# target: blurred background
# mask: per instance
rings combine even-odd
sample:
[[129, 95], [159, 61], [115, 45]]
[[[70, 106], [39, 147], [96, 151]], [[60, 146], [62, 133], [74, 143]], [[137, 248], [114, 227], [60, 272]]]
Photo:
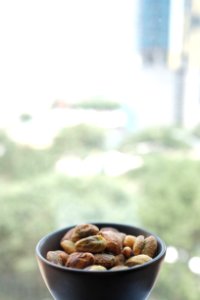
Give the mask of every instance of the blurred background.
[[200, 164], [200, 0], [194, 0], [83, 0], [66, 1], [60, 0], [10, 1], [0, 1], [0, 198], [0, 300], [51, 300], [50, 296], [40, 276], [35, 257], [35, 245], [42, 236], [64, 226], [96, 221], [119, 222], [144, 227], [162, 237], [168, 245], [166, 259], [150, 300], [198, 300], [200, 296], [200, 186], [199, 182]]

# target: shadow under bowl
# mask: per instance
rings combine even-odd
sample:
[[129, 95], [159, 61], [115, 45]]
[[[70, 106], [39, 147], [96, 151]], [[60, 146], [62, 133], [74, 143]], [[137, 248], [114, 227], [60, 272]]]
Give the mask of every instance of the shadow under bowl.
[[143, 235], [145, 236], [154, 235], [158, 242], [158, 248], [155, 257], [150, 261], [142, 265], [123, 270], [107, 271], [90, 271], [66, 268], [61, 266], [55, 265], [46, 260], [46, 255], [48, 251], [60, 250], [60, 240], [67, 231], [74, 226], [67, 227], [49, 234], [42, 238], [38, 243], [36, 247], [36, 255], [40, 271], [47, 287], [54, 299], [59, 300], [125, 300], [142, 300], [147, 299], [154, 285], [166, 253], [166, 247], [164, 242], [156, 235], [144, 229], [124, 224], [106, 223], [93, 223], [100, 228], [103, 227], [113, 227], [124, 233], [131, 235]]

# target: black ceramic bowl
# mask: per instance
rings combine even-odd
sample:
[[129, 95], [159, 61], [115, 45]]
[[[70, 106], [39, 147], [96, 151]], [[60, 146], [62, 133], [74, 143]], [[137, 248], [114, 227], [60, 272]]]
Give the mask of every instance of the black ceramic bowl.
[[[64, 267], [51, 264], [50, 262], [45, 259], [47, 251], [60, 249], [59, 242], [64, 234], [72, 227], [68, 227], [52, 233], [42, 238], [37, 245], [36, 250], [36, 254], [40, 270], [43, 278], [54, 299], [59, 300], [142, 300], [147, 299], [153, 287], [159, 271], [161, 264], [164, 259], [166, 251], [166, 247], [163, 241], [157, 236], [153, 234], [157, 239], [158, 243], [158, 249], [155, 258], [148, 262], [142, 265], [123, 270], [111, 271], [89, 271], [73, 269], [68, 269]], [[126, 234], [139, 235], [141, 234], [145, 236], [151, 235], [152, 233], [140, 228], [126, 225], [109, 223], [95, 223], [99, 228], [104, 227], [113, 227]]]

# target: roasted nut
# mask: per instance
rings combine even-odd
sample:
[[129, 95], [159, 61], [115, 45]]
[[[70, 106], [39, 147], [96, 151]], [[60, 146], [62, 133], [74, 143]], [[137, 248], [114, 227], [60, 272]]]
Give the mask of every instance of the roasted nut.
[[85, 270], [94, 271], [106, 271], [107, 270], [104, 266], [100, 265], [92, 265], [86, 268], [85, 269]]
[[157, 248], [157, 241], [155, 237], [151, 235], [146, 238], [145, 237], [144, 243], [144, 247], [142, 251], [142, 254], [145, 254], [153, 258], [156, 252]]
[[136, 237], [135, 242], [133, 248], [134, 255], [138, 255], [141, 254], [142, 251], [144, 246], [144, 236], [142, 235], [140, 235]]
[[100, 265], [103, 266], [108, 269], [114, 266], [115, 264], [115, 256], [110, 254], [106, 254], [104, 253], [102, 254], [95, 254], [94, 257], [94, 262], [96, 265]]
[[115, 258], [115, 266], [124, 265], [125, 262], [125, 258], [123, 254], [118, 254], [120, 255], [116, 255]]
[[60, 241], [60, 245], [64, 251], [56, 250], [58, 251], [49, 251], [46, 256], [47, 260], [57, 265], [71, 268], [82, 269], [92, 271], [122, 270], [134, 266], [143, 264], [151, 260], [157, 254], [157, 240], [153, 235], [145, 237], [144, 235], [136, 236], [124, 233], [112, 227], [103, 227], [99, 230], [98, 226], [91, 224], [83, 224], [75, 227], [66, 232]]
[[122, 249], [122, 254], [126, 257], [124, 258], [128, 258], [132, 256], [133, 256], [133, 252], [132, 248], [131, 248], [127, 246]]
[[62, 259], [63, 263], [63, 265], [65, 265], [68, 259], [69, 255], [63, 251], [62, 250], [60, 254], [59, 254]]
[[109, 231], [100, 231], [100, 233], [105, 239], [107, 243], [106, 244], [106, 251], [118, 255], [116, 254], [120, 254], [122, 249], [122, 236], [117, 233], [119, 232]]
[[136, 236], [130, 235], [126, 235], [123, 242], [123, 246], [126, 247], [127, 246], [133, 249], [133, 246], [135, 242], [136, 238]]
[[75, 242], [83, 238], [90, 236], [97, 235], [99, 231], [99, 228], [96, 226], [92, 224], [81, 224], [83, 225], [79, 225], [75, 227], [71, 238], [73, 242]]
[[116, 228], [110, 227], [103, 227], [99, 230], [102, 232], [103, 231], [110, 231], [119, 232]]
[[74, 228], [71, 228], [70, 230], [66, 232], [64, 236], [62, 237], [61, 241], [66, 240], [71, 240], [73, 232], [74, 232]]
[[72, 241], [68, 240], [62, 240], [60, 244], [62, 248], [63, 248], [66, 253], [70, 254], [76, 251], [75, 245]]
[[84, 252], [75, 252], [71, 254], [70, 254], [67, 261], [66, 266], [72, 268], [83, 269], [87, 267], [88, 266], [92, 265], [94, 262], [94, 256], [90, 253]]
[[68, 254], [63, 251], [58, 250], [56, 251], [48, 251], [46, 256], [47, 260], [55, 264], [60, 265], [65, 265], [65, 263], [66, 263], [69, 256]]
[[127, 266], [131, 267], [136, 265], [140, 265], [145, 263], [153, 259], [147, 255], [141, 254], [140, 255], [134, 256], [133, 256], [126, 261], [125, 264]]
[[112, 271], [117, 270], [121, 270], [128, 269], [128, 267], [124, 265], [117, 265], [119, 266], [115, 266], [110, 269], [111, 271], [114, 270]]
[[84, 252], [99, 253], [104, 251], [106, 247], [107, 244], [105, 239], [100, 235], [93, 235], [95, 236], [90, 236], [79, 240], [75, 243], [76, 251]]

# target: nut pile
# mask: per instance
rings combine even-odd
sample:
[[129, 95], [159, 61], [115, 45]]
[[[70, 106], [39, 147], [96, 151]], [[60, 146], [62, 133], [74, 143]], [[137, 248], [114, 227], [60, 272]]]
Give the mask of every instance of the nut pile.
[[81, 269], [95, 271], [117, 270], [126, 269], [134, 266], [143, 264], [151, 260], [155, 256], [157, 249], [157, 241], [155, 237], [151, 235], [147, 237], [140, 235], [138, 236], [130, 235], [120, 232], [116, 229], [111, 227], [102, 227], [100, 230], [96, 225], [90, 224], [82, 224], [75, 227], [66, 232], [60, 241], [60, 245], [63, 250], [49, 251], [46, 256], [47, 260], [54, 264], [71, 268]]

